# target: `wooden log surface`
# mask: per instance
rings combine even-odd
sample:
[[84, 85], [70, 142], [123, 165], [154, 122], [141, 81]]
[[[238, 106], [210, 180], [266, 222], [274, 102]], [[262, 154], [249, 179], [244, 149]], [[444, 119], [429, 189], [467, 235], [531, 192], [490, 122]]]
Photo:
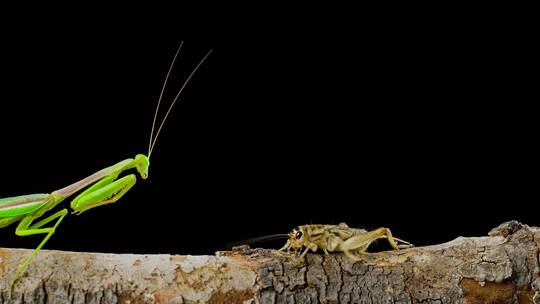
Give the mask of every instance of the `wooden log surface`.
[[267, 249], [244, 249], [218, 253], [214, 256], [186, 256], [162, 254], [153, 255], [86, 253], [42, 250], [32, 262], [14, 288], [12, 298], [8, 299], [7, 285], [10, 277], [20, 262], [30, 254], [32, 250], [0, 248], [0, 303], [213, 303], [472, 303], [540, 303], [540, 229], [511, 221], [491, 230], [487, 237], [460, 237], [448, 243], [396, 251], [367, 254], [355, 264], [341, 254], [308, 254], [303, 262], [299, 263], [288, 254]]

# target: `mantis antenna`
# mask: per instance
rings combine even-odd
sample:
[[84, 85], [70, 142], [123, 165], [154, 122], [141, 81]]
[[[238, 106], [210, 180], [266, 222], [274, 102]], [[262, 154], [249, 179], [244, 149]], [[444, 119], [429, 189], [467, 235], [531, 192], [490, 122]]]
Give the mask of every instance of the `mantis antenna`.
[[173, 101], [169, 107], [156, 133], [155, 137], [152, 137], [157, 115], [159, 108], [160, 102], [162, 98], [163, 92], [168, 80], [172, 67], [174, 64], [178, 54], [182, 46], [183, 42], [182, 42], [175, 55], [166, 77], [161, 93], [159, 98], [158, 103], [154, 117], [151, 134], [149, 147], [148, 158], [150, 158], [152, 152], [155, 146], [156, 141], [169, 114], [172, 109], [185, 88], [193, 76], [211, 53], [213, 50], [211, 49], [200, 61], [190, 74], [181, 87], [178, 92]]
[[183, 43], [183, 41], [182, 41], [179, 46], [173, 59], [171, 65], [170, 63], [169, 69], [166, 75], [158, 100], [155, 112], [153, 119], [150, 137], [149, 141], [148, 154], [150, 154], [152, 145], [152, 141], [155, 125], [157, 118], [158, 112], [162, 98], [164, 91], [165, 88], [167, 84], [169, 76], [174, 65], [177, 57], [182, 47]]

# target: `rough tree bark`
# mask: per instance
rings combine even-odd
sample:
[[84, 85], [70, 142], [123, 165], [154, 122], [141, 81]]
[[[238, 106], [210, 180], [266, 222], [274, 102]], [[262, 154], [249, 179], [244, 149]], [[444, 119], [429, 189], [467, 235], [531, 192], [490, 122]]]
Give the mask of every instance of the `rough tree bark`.
[[35, 258], [24, 275], [15, 286], [12, 299], [7, 301], [7, 281], [20, 261], [29, 254], [31, 250], [13, 249], [0, 249], [1, 303], [246, 303], [498, 303], [540, 303], [540, 228], [527, 226], [512, 221], [495, 228], [485, 237], [458, 238], [453, 241], [439, 245], [366, 255], [360, 262], [352, 263], [340, 254], [325, 255], [309, 254], [303, 264], [297, 265], [285, 254], [267, 249], [247, 249], [230, 252], [219, 252], [214, 256], [144, 255], [59, 252], [44, 250]]

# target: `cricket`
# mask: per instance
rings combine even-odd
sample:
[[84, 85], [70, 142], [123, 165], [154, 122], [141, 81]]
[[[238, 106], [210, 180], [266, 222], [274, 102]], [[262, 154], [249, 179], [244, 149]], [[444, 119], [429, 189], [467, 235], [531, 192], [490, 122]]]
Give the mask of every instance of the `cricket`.
[[[21, 237], [41, 234], [46, 235], [41, 242], [18, 268], [11, 278], [9, 284], [9, 291], [21, 276], [31, 261], [54, 233], [68, 212], [68, 208], [64, 208], [42, 219], [46, 213], [66, 199], [83, 190], [71, 200], [70, 205], [73, 214], [80, 214], [93, 208], [116, 202], [136, 184], [137, 179], [134, 173], [119, 177], [125, 171], [135, 169], [143, 180], [148, 178], [149, 172], [150, 158], [160, 132], [170, 112], [193, 76], [210, 54], [212, 49], [201, 59], [179, 89], [154, 135], [157, 117], [163, 95], [169, 76], [184, 42], [182, 42], [176, 52], [167, 72], [157, 103], [151, 129], [147, 155], [138, 153], [135, 157], [123, 160], [113, 165], [100, 170], [79, 181], [51, 193], [31, 194], [4, 198], [0, 198], [0, 228], [6, 227], [14, 223], [18, 223], [14, 233]], [[49, 226], [45, 225], [54, 222]]]
[[331, 252], [341, 252], [349, 258], [354, 261], [360, 260], [360, 255], [366, 253], [368, 248], [376, 239], [386, 238], [394, 250], [398, 250], [414, 247], [411, 243], [394, 237], [389, 229], [382, 227], [371, 231], [355, 228], [350, 228], [345, 222], [338, 225], [322, 225], [314, 224], [299, 226], [292, 230], [288, 235], [288, 239], [285, 245], [278, 251], [285, 251], [290, 252], [291, 248], [297, 255], [301, 249], [305, 247], [304, 251], [299, 255], [301, 260], [309, 250], [316, 252], [319, 248], [327, 255]]

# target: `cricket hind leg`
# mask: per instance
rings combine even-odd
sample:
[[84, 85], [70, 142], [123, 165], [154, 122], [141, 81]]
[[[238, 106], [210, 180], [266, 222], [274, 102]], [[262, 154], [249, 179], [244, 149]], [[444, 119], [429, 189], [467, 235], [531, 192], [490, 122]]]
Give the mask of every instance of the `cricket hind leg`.
[[[366, 252], [371, 243], [376, 240], [382, 238], [386, 238], [393, 249], [398, 250], [413, 247], [412, 243], [396, 238], [394, 238], [389, 228], [379, 228], [350, 238], [344, 242], [341, 248], [345, 255], [346, 255], [354, 260], [358, 260], [358, 257], [351, 253], [351, 251], [362, 254]], [[398, 244], [398, 242], [402, 243], [404, 244]]]
[[407, 241], [394, 237], [392, 238], [398, 242], [403, 244], [398, 244], [399, 249], [405, 249], [414, 247], [415, 246], [411, 243]]
[[[13, 285], [20, 276], [25, 269], [33, 258], [40, 250], [43, 246], [55, 232], [55, 230], [68, 212], [67, 209], [62, 209], [48, 217], [32, 225], [30, 224], [37, 218], [33, 217], [36, 215], [29, 215], [23, 218], [17, 227], [15, 233], [19, 236], [26, 236], [38, 234], [47, 234], [40, 244], [36, 247], [32, 253], [21, 265], [13, 276], [9, 283], [9, 290], [11, 291]], [[56, 219], [58, 219], [52, 227], [42, 228], [40, 227]]]

